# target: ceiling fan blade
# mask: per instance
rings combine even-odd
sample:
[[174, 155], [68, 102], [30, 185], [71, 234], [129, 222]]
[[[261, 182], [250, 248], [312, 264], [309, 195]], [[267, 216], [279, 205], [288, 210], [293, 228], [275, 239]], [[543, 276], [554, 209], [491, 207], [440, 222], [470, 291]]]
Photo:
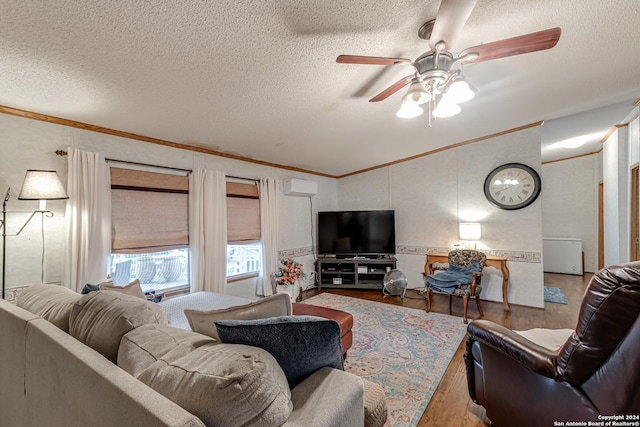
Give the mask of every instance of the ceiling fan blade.
[[387, 88], [369, 100], [369, 102], [378, 102], [383, 100], [395, 93], [413, 81], [415, 75], [408, 75]]
[[451, 50], [474, 8], [477, 0], [442, 0], [440, 6], [431, 36], [430, 35], [429, 43], [432, 50], [435, 50], [438, 43], [444, 41], [445, 45], [443, 50]]
[[402, 63], [412, 63], [411, 59], [401, 58], [373, 57], [371, 56], [344, 55], [339, 55], [336, 60], [337, 63], [350, 64], [378, 65], [394, 65]]
[[553, 48], [557, 43], [561, 34], [561, 28], [554, 28], [494, 42], [465, 49], [458, 55], [461, 57], [468, 54], [474, 53], [478, 54], [477, 58], [465, 59], [460, 60], [464, 63], [474, 63], [487, 61], [517, 55], [524, 54]]

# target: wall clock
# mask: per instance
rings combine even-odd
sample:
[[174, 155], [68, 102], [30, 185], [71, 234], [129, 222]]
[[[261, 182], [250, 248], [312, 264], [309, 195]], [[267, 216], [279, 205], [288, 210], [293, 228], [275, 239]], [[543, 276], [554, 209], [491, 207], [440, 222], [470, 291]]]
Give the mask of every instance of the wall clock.
[[540, 177], [536, 171], [527, 165], [516, 163], [509, 163], [498, 167], [491, 172], [487, 177], [484, 184], [484, 192], [488, 201], [499, 208], [507, 210], [514, 210], [523, 208], [534, 202], [539, 195], [541, 190], [541, 181]]

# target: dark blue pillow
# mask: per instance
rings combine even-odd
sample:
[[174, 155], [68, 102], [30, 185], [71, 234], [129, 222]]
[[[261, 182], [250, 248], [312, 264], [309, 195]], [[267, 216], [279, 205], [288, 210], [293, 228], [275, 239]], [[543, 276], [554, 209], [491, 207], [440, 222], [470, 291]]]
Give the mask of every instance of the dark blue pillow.
[[343, 370], [342, 351], [340, 341], [340, 328], [336, 321], [313, 316], [283, 316], [254, 320], [222, 320], [214, 322], [222, 343], [244, 344], [259, 347], [272, 354], [283, 370], [292, 389], [309, 375], [321, 368], [326, 366]]
[[98, 291], [100, 290], [100, 285], [86, 284], [81, 291], [81, 294], [85, 295], [91, 292]]

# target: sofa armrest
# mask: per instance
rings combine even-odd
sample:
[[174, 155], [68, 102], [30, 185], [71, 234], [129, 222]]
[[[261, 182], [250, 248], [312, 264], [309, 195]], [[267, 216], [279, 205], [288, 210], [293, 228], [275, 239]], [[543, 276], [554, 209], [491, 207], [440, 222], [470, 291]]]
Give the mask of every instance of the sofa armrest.
[[498, 351], [508, 357], [518, 362], [525, 367], [536, 373], [552, 379], [557, 378], [556, 368], [557, 356], [555, 352], [530, 341], [513, 331], [505, 327], [489, 321], [483, 320], [477, 320], [469, 324], [467, 331], [469, 335], [469, 339], [478, 341]]
[[304, 380], [292, 390], [293, 411], [284, 426], [289, 427], [348, 427], [364, 425], [364, 386], [362, 381], [359, 377], [341, 370], [326, 367], [318, 370]]

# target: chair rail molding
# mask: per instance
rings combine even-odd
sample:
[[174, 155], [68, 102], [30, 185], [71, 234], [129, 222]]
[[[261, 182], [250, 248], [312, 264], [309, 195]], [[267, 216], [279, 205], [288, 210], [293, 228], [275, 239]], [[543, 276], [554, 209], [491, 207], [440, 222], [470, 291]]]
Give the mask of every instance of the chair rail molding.
[[[486, 255], [504, 257], [511, 262], [534, 263], [542, 263], [542, 252], [537, 252], [517, 251], [496, 249], [498, 250], [477, 249], [477, 250], [486, 254]], [[396, 245], [396, 253], [404, 255], [417, 255], [424, 256], [429, 253], [447, 253], [453, 248], [449, 247], [434, 247], [422, 246]]]

